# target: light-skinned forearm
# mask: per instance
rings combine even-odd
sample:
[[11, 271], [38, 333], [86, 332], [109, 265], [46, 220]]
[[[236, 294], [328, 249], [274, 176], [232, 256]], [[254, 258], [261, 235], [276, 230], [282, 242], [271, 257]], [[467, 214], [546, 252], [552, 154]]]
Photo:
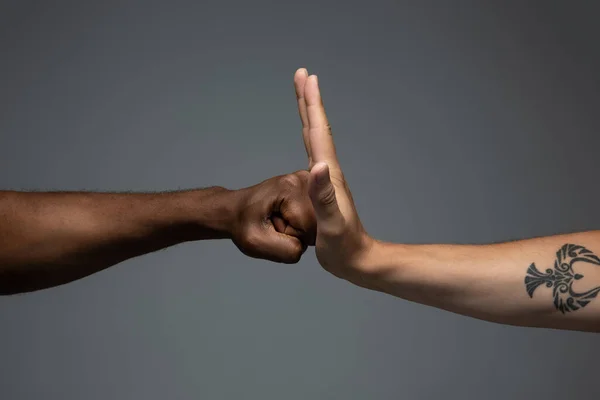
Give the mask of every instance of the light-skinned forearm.
[[[403, 298], [412, 301], [485, 320], [515, 325], [593, 331], [600, 331], [600, 295], [596, 298], [600, 288], [600, 266], [595, 263], [595, 255], [600, 254], [600, 231], [555, 236], [488, 245], [402, 245], [378, 242], [373, 245], [360, 284]], [[567, 244], [583, 247], [571, 247], [572, 254], [556, 254]], [[532, 262], [539, 274], [530, 268]], [[571, 270], [566, 267], [573, 260]]]
[[186, 241], [228, 237], [236, 203], [235, 192], [217, 187], [207, 189], [166, 193], [143, 194], [85, 193], [46, 193], [0, 192], [0, 294], [9, 294], [37, 290], [69, 282], [91, 274], [130, 258], [154, 251]]

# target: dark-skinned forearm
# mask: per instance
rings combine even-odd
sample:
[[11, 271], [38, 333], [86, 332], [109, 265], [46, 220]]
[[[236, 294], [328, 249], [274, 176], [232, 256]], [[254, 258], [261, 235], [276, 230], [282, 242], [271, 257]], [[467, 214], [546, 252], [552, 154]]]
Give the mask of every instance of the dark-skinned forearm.
[[66, 283], [86, 276], [131, 258], [187, 241], [230, 237], [232, 222], [236, 214], [237, 192], [217, 187], [199, 190], [165, 193], [137, 194], [97, 193], [44, 193], [0, 192], [0, 294], [11, 294], [41, 289]]

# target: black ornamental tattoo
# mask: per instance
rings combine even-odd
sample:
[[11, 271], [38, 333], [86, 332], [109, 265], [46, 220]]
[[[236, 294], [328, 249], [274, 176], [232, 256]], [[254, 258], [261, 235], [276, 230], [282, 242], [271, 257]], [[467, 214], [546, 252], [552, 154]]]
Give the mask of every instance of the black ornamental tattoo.
[[533, 262], [529, 267], [525, 279], [526, 292], [532, 297], [536, 289], [543, 284], [552, 289], [555, 308], [563, 313], [574, 311], [584, 307], [600, 293], [600, 286], [581, 293], [575, 292], [572, 288], [574, 281], [582, 279], [584, 276], [575, 272], [573, 268], [574, 264], [578, 262], [586, 262], [600, 266], [600, 258], [593, 254], [593, 252], [580, 245], [566, 244], [556, 253], [556, 259], [554, 263], [554, 267], [546, 269], [545, 273], [539, 271]]

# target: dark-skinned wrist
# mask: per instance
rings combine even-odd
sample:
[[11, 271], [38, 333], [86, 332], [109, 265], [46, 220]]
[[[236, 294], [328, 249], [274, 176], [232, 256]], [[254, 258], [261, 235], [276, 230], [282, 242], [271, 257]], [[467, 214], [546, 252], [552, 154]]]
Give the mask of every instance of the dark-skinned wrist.
[[179, 219], [181, 225], [186, 232], [187, 240], [227, 239], [231, 239], [242, 207], [242, 200], [241, 191], [237, 190], [231, 190], [221, 187], [211, 187], [209, 188], [175, 193], [176, 199], [175, 201], [182, 212], [183, 217]]

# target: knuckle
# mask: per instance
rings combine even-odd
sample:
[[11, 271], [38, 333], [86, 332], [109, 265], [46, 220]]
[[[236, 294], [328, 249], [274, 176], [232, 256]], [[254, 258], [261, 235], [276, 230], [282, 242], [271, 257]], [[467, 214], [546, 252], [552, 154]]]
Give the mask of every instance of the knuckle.
[[294, 172], [294, 174], [299, 180], [301, 184], [307, 184], [309, 179], [310, 174], [309, 171], [305, 170], [301, 170]]
[[300, 177], [296, 174], [289, 174], [284, 176], [283, 176], [280, 181], [282, 185], [288, 188], [296, 188], [300, 187], [301, 183], [301, 181]]
[[327, 206], [336, 204], [336, 198], [334, 186], [330, 185], [329, 186], [320, 192], [318, 196], [318, 199], [320, 203]]

